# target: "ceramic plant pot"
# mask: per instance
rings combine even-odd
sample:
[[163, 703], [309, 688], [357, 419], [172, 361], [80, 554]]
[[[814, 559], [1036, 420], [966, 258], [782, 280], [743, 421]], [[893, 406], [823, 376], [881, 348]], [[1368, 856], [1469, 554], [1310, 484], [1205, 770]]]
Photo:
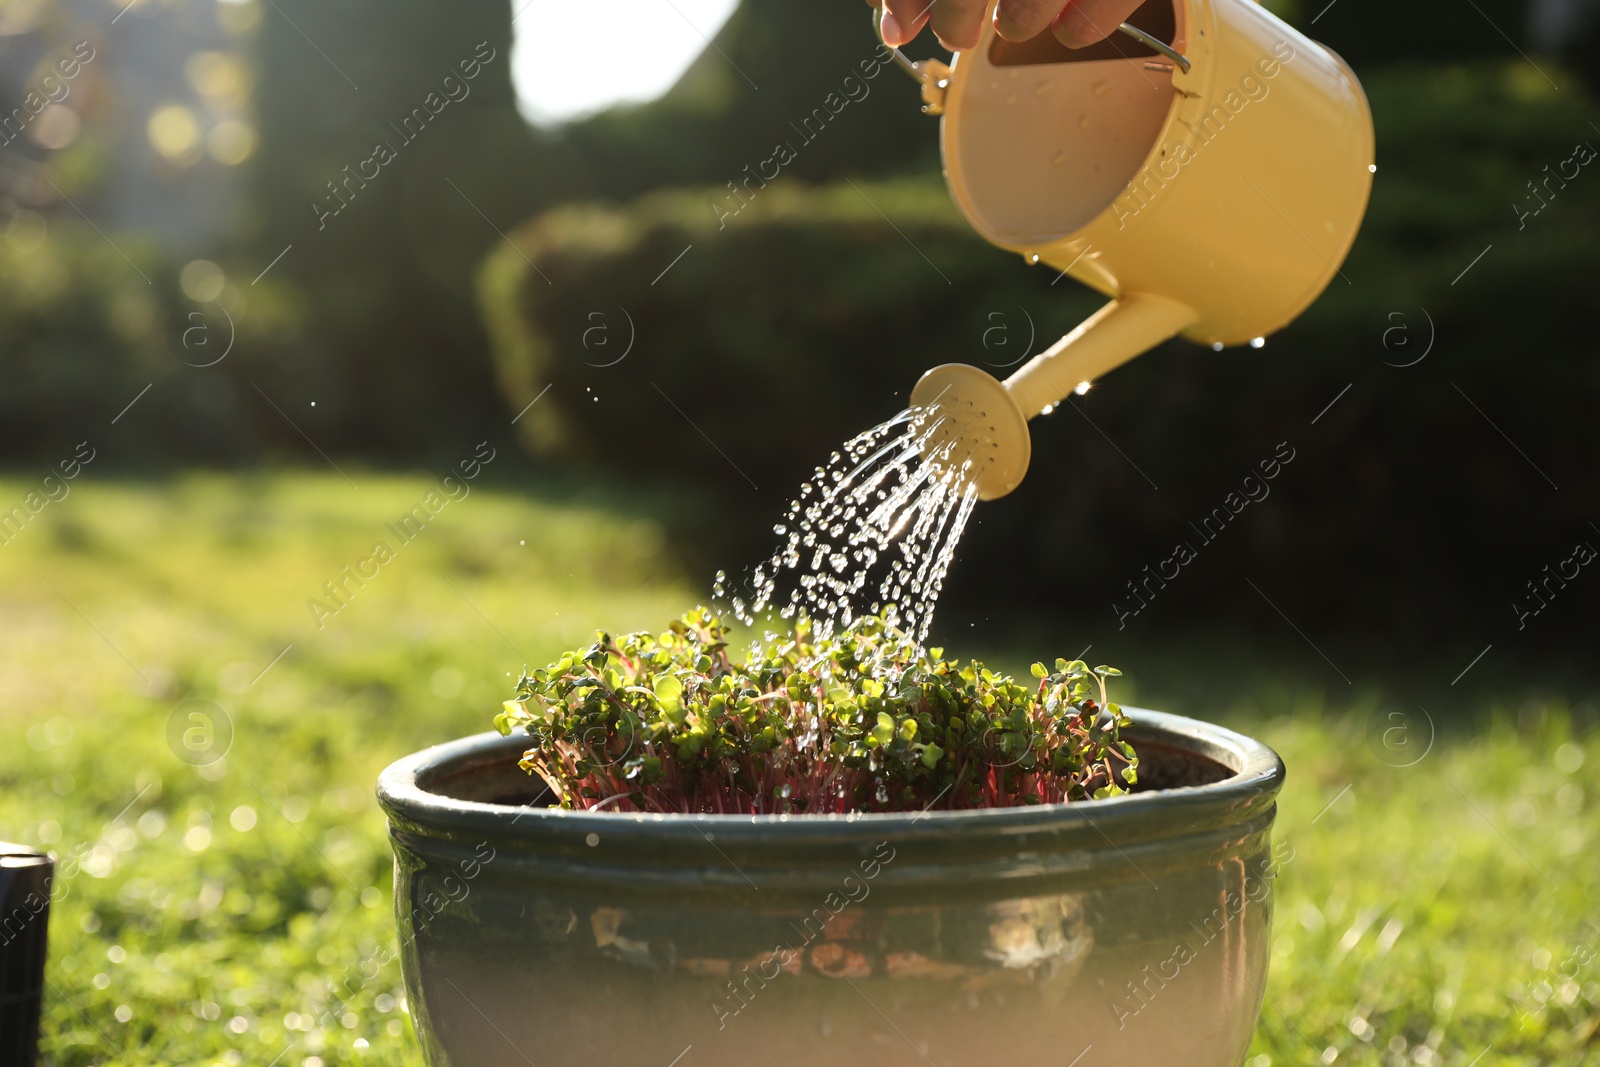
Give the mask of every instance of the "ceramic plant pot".
[[1275, 752], [1248, 737], [1198, 721], [1130, 708], [1135, 727], [1124, 733], [1141, 756], [1139, 792], [1106, 800], [1024, 808], [854, 816], [680, 816], [569, 812], [537, 805], [542, 784], [516, 767], [527, 739], [488, 733], [428, 749], [388, 767], [378, 783], [396, 857], [396, 906], [410, 1010], [431, 1067], [592, 1067], [596, 1064], [787, 1065], [1052, 1063], [1114, 1063], [1127, 1066], [1239, 1067], [1258, 1016], [1267, 972], [1274, 874], [1290, 855], [1269, 840], [1284, 769]]

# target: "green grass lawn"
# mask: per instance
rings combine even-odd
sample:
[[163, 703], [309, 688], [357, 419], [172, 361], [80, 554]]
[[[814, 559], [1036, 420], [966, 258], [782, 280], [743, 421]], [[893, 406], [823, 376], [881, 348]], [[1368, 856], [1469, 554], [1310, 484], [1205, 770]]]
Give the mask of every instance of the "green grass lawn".
[[[389, 853], [371, 785], [384, 764], [419, 747], [485, 728], [517, 669], [607, 629], [655, 628], [703, 595], [676, 567], [662, 527], [645, 511], [555, 489], [513, 492], [481, 486], [447, 506], [408, 544], [386, 529], [434, 487], [430, 480], [348, 471], [359, 490], [336, 474], [200, 475], [146, 484], [81, 479], [0, 550], [0, 837], [51, 847], [60, 859], [44, 1027], [46, 1064], [418, 1064], [392, 948]], [[1140, 663], [1126, 662], [1129, 702], [1208, 714], [1273, 744], [1291, 768], [1276, 833], [1294, 849], [1280, 880], [1272, 969], [1251, 1064], [1600, 1064], [1600, 815], [1600, 745], [1574, 732], [1594, 711], [1513, 697], [1470, 727], [1445, 728], [1453, 709], [1432, 708], [1439, 737], [1417, 713], [1394, 719], [1384, 693], [1359, 685], [1326, 697], [1320, 683], [1263, 668], [1259, 677], [1167, 687], [1141, 680]], [[322, 587], [372, 555], [381, 540], [393, 555], [340, 605]], [[0, 479], [0, 505], [23, 499], [28, 480]]]

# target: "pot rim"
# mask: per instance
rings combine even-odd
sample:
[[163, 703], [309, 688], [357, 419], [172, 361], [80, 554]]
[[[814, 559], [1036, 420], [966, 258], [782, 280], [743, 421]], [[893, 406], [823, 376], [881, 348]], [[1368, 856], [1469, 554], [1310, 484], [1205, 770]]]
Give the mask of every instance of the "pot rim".
[[915, 812], [826, 814], [668, 814], [606, 811], [594, 812], [466, 800], [429, 791], [424, 784], [503, 760], [507, 753], [524, 749], [525, 735], [504, 736], [492, 731], [433, 746], [402, 758], [384, 769], [377, 782], [377, 797], [396, 834], [541, 842], [582, 840], [591, 834], [604, 834], [609, 842], [659, 845], [676, 838], [704, 843], [706, 826], [714, 828], [718, 843], [733, 846], [769, 843], [776, 837], [790, 844], [874, 837], [1000, 838], [1086, 823], [1107, 840], [1128, 841], [1245, 823], [1271, 810], [1286, 774], [1283, 762], [1271, 748], [1248, 736], [1211, 723], [1147, 709], [1125, 708], [1134, 725], [1123, 733], [1127, 740], [1165, 746], [1211, 759], [1234, 773], [1220, 781], [1060, 804]]

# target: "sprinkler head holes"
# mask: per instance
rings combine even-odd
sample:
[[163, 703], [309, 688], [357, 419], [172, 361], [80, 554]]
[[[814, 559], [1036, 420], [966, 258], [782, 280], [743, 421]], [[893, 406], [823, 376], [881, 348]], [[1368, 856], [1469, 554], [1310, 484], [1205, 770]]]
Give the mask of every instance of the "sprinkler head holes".
[[1026, 473], [1032, 453], [1026, 418], [1001, 382], [979, 368], [961, 364], [946, 364], [931, 369], [921, 378], [911, 393], [911, 405], [924, 421], [923, 457], [934, 465], [948, 469], [966, 466], [966, 475], [976, 483], [980, 500], [994, 500], [1014, 490]]

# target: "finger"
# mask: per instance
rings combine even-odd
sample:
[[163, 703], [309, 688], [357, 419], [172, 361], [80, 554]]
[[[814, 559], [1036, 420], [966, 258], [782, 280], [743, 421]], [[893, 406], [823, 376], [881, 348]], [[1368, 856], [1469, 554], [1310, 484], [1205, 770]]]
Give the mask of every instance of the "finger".
[[893, 47], [900, 47], [912, 41], [927, 23], [929, 18], [928, 0], [886, 0], [884, 16], [881, 26], [885, 43]]
[[1032, 38], [1051, 25], [1052, 21], [1062, 11], [1064, 0], [1000, 0], [995, 13], [995, 23], [998, 33], [1007, 40], [1020, 41]]
[[1141, 0], [1070, 0], [1052, 24], [1053, 35], [1062, 43], [1072, 48], [1083, 48], [1106, 38], [1141, 5]]
[[938, 0], [931, 8], [931, 24], [942, 45], [953, 51], [972, 48], [977, 44], [982, 31], [988, 0]]

